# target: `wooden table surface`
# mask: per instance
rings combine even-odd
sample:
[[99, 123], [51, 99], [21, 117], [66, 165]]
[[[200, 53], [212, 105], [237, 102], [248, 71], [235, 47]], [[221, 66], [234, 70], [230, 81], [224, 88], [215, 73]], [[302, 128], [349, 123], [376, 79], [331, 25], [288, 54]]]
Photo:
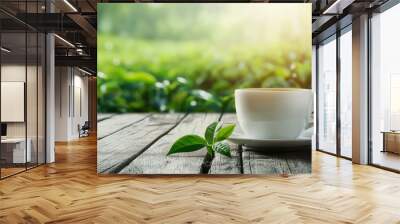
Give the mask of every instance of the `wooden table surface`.
[[258, 174], [291, 175], [311, 172], [311, 149], [294, 149], [293, 151], [268, 149], [268, 153], [255, 152], [248, 149], [239, 150], [237, 145], [231, 143], [232, 153], [231, 158], [217, 154], [211, 162], [206, 159], [206, 150], [200, 150], [195, 152], [176, 154], [166, 156], [172, 144], [180, 137], [187, 134], [198, 134], [203, 136], [206, 127], [211, 123], [220, 119], [225, 123], [236, 123], [236, 118], [234, 114], [199, 113], [181, 114], [158, 114], [136, 113], [134, 114], [99, 114], [98, 133], [98, 142], [97, 165], [98, 173], [105, 174], [209, 174]]

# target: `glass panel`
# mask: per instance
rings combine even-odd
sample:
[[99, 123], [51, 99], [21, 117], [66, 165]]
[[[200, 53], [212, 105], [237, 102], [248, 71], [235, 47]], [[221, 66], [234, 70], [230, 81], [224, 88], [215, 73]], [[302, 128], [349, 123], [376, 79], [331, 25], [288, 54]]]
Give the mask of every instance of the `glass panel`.
[[38, 127], [38, 118], [37, 120], [38, 112], [37, 104], [38, 102], [38, 90], [37, 86], [38, 74], [38, 69], [37, 65], [38, 61], [38, 51], [37, 47], [38, 43], [38, 37], [36, 32], [30, 32], [30, 30], [27, 34], [28, 41], [27, 42], [28, 53], [27, 70], [27, 97], [26, 101], [27, 105], [27, 145], [28, 151], [31, 150], [30, 157], [28, 160], [28, 168], [33, 167], [37, 165], [38, 155], [37, 151], [38, 149], [37, 137]]
[[45, 50], [45, 34], [39, 34], [38, 56], [39, 61], [38, 66], [38, 164], [42, 164], [45, 163], [45, 61], [46, 57]]
[[318, 92], [319, 90], [318, 99], [318, 111], [319, 115], [318, 132], [319, 139], [318, 140], [318, 148], [327, 152], [336, 153], [336, 42], [335, 38], [331, 38], [334, 39], [324, 44], [319, 46], [318, 51]]
[[[38, 35], [36, 30], [27, 29], [27, 76], [26, 85], [27, 91], [26, 95], [27, 127], [27, 150], [31, 152], [28, 159], [27, 166], [29, 168], [37, 166], [38, 154], [38, 143], [37, 139], [38, 125], [38, 110], [37, 106], [38, 102], [38, 65]], [[38, 13], [38, 1], [27, 1], [26, 13]], [[37, 20], [38, 17], [34, 17], [30, 20]], [[33, 23], [37, 23], [37, 21], [32, 21]]]
[[1, 34], [1, 39], [2, 47], [8, 49], [7, 51], [2, 50], [1, 65], [1, 121], [3, 126], [3, 130], [1, 143], [2, 177], [8, 176], [25, 170], [26, 166], [26, 161], [30, 159], [30, 150], [26, 148], [26, 135], [25, 102], [26, 80], [26, 32], [8, 32]]
[[372, 95], [371, 105], [372, 110], [371, 114], [372, 124], [372, 163], [393, 169], [400, 170], [400, 105], [399, 101], [400, 95], [400, 65], [398, 55], [400, 51], [400, 34], [396, 28], [400, 19], [400, 5], [397, 5], [392, 8], [380, 14], [374, 15], [372, 19], [372, 81], [371, 79]]
[[[2, 128], [2, 138], [0, 146], [0, 177], [2, 178], [26, 170], [27, 167], [32, 167], [45, 162], [45, 71], [44, 67], [45, 63], [45, 35], [29, 29], [25, 24], [14, 19], [0, 12], [0, 34], [1, 56], [0, 60], [1, 72], [1, 107], [0, 105]], [[16, 13], [43, 13], [45, 9], [45, 0], [39, 1], [14, 1], [0, 2], [1, 7]]]
[[351, 30], [341, 35], [340, 40], [340, 67], [341, 71], [340, 76], [340, 109], [341, 131], [341, 155], [347, 157], [352, 158], [352, 34]]

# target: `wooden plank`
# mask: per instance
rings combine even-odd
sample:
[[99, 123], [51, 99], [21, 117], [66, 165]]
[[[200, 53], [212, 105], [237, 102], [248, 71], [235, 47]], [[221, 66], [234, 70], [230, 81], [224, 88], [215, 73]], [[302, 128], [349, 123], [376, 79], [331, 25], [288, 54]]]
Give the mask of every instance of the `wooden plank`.
[[232, 157], [231, 158], [221, 155], [217, 153], [214, 159], [213, 159], [211, 167], [209, 171], [209, 174], [241, 174], [241, 168], [240, 155], [238, 151], [237, 145], [232, 145], [231, 148], [231, 153]]
[[155, 143], [142, 154], [123, 169], [120, 173], [125, 174], [199, 174], [204, 158], [207, 153], [205, 149], [193, 152], [187, 153], [174, 154], [169, 156], [165, 156], [173, 143], [179, 138], [184, 135], [191, 134], [198, 134], [202, 136], [204, 135], [205, 128], [211, 123], [218, 120], [219, 114], [197, 114], [193, 113], [186, 116], [179, 124], [179, 125], [172, 130], [166, 135]]
[[255, 151], [243, 150], [243, 168], [244, 174], [249, 174], [280, 175], [290, 174], [290, 170], [287, 162], [285, 158], [279, 153], [267, 153], [263, 154]]
[[[240, 162], [243, 162], [243, 174], [284, 175], [310, 173], [311, 171], [311, 145], [308, 150], [307, 148], [298, 151], [291, 149], [284, 148], [280, 149], [268, 149], [268, 153], [264, 153], [257, 151], [252, 151], [244, 147], [241, 159], [236, 146], [232, 146], [235, 150], [234, 155], [231, 159], [216, 155], [209, 173], [215, 174], [222, 173], [220, 174], [240, 173]], [[223, 121], [231, 123], [238, 123], [234, 114], [229, 114], [222, 117]], [[235, 132], [242, 132], [239, 125], [237, 125]]]
[[110, 135], [129, 126], [142, 120], [151, 115], [147, 114], [141, 113], [126, 113], [128, 114], [123, 114], [115, 115], [98, 123], [98, 131], [97, 135], [98, 139], [101, 139]]
[[[299, 151], [293, 151], [293, 149], [281, 148], [283, 149], [269, 149], [269, 153], [263, 153], [255, 151], [246, 151], [242, 153], [243, 165], [243, 172], [249, 174], [264, 174], [268, 175], [293, 174], [311, 173], [311, 145], [310, 147]], [[232, 152], [232, 158], [230, 158], [217, 154], [212, 162], [212, 164], [209, 174], [241, 174], [241, 168], [240, 153], [239, 155], [237, 145], [231, 144]], [[221, 120], [226, 123], [237, 123], [235, 114], [225, 114]], [[240, 127], [238, 125], [236, 131], [241, 132]]]
[[[241, 165], [240, 156], [241, 156], [238, 151], [238, 145], [231, 143], [229, 143], [231, 147], [231, 153], [232, 157], [230, 158], [217, 153], [215, 154], [215, 158], [213, 159], [211, 167], [209, 171], [209, 174], [240, 174], [241, 172]], [[221, 119], [221, 120], [224, 124], [229, 123], [233, 123], [237, 124], [236, 117], [236, 115], [234, 114], [224, 114]], [[237, 125], [236, 128], [239, 129], [239, 126]]]
[[[129, 164], [131, 158], [134, 158], [140, 154], [142, 150], [150, 145], [161, 136], [165, 134], [178, 123], [183, 116], [183, 114], [153, 114], [155, 115], [148, 116], [141, 120], [121, 130], [116, 132], [109, 136], [98, 140], [98, 152], [97, 161], [98, 173], [114, 173], [120, 170], [120, 166], [126, 163]], [[111, 128], [117, 125], [110, 123]], [[103, 126], [103, 128], [107, 128], [107, 126]]]
[[311, 148], [304, 148], [291, 151], [278, 152], [280, 151], [278, 149], [268, 153], [263, 153], [252, 151], [247, 150], [243, 152], [243, 165], [244, 173], [253, 174], [267, 174], [288, 175], [305, 174], [311, 172]]
[[104, 120], [105, 120], [110, 118], [114, 115], [110, 113], [99, 113], [101, 114], [97, 114], [97, 119], [98, 123]]
[[285, 153], [285, 155], [289, 168], [291, 172], [290, 173], [294, 175], [298, 174], [302, 174], [311, 173], [311, 162], [312, 164], [311, 145], [310, 148], [306, 148], [302, 150], [291, 152], [289, 152]]

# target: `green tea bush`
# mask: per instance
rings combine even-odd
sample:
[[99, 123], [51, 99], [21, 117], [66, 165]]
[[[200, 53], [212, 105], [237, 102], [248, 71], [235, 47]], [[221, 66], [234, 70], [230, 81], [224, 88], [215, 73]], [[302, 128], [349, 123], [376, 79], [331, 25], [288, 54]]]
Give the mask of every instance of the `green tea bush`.
[[[280, 87], [301, 88], [311, 88], [311, 11], [307, 12], [301, 5], [282, 7], [278, 4], [99, 4], [98, 9], [99, 32], [98, 37], [98, 112], [207, 112], [234, 111], [233, 92], [238, 88]], [[293, 15], [288, 18], [287, 13]]]
[[[252, 49], [239, 47], [226, 49], [222, 52], [214, 50], [212, 46], [203, 45], [198, 42], [175, 42], [134, 40], [120, 37], [99, 36], [99, 41], [107, 43], [99, 46], [98, 67], [99, 71], [98, 80], [98, 107], [100, 112], [184, 112], [188, 111], [203, 112], [208, 111], [212, 112], [221, 111], [224, 99], [232, 95], [235, 89], [239, 88], [278, 87], [303, 88], [310, 88], [311, 82], [311, 68], [310, 55], [302, 53], [300, 49], [296, 51], [296, 46], [276, 46], [276, 49], [268, 49], [258, 46]], [[225, 110], [230, 112], [234, 111], [233, 100], [227, 104]]]

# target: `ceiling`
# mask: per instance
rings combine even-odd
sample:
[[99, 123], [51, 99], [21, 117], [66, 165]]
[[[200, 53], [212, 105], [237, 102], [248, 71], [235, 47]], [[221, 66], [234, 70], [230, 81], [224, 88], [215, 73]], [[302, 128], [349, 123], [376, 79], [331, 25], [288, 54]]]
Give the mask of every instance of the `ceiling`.
[[[96, 64], [96, 33], [97, 25], [96, 8], [97, 0], [6, 0], [0, 0], [0, 21], [2, 33], [2, 45], [13, 50], [7, 54], [8, 58], [19, 58], [27, 53], [27, 58], [31, 58], [30, 52], [34, 53], [37, 48], [29, 43], [27, 46], [27, 52], [25, 52], [25, 31], [28, 27], [28, 32], [53, 32], [57, 35], [55, 39], [55, 43], [56, 65], [60, 65], [79, 66], [95, 74], [97, 65]], [[28, 41], [32, 38], [28, 35]]]

